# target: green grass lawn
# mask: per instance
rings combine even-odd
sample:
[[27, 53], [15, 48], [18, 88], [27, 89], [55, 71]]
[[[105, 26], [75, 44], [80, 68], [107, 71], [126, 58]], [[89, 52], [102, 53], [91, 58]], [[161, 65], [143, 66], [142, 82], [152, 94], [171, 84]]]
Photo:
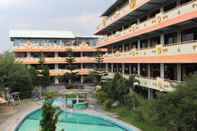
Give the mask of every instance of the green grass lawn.
[[139, 116], [134, 112], [128, 110], [127, 108], [123, 107], [119, 107], [117, 108], [116, 108], [108, 110], [110, 112], [116, 113], [119, 117], [119, 119], [120, 119], [137, 127], [143, 130], [144, 131], [166, 131], [165, 129], [155, 126], [154, 124], [149, 121], [138, 120], [140, 119], [138, 118]]

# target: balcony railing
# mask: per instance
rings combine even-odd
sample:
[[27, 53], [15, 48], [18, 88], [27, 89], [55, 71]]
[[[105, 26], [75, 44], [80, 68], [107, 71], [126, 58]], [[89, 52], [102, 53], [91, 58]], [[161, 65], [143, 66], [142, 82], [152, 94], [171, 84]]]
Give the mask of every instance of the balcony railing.
[[98, 24], [97, 30], [100, 30], [109, 25], [118, 19], [128, 14], [131, 10], [129, 5], [128, 4], [124, 6], [120, 9], [110, 16], [108, 17], [104, 17], [101, 24], [99, 26]]
[[[175, 8], [169, 11], [164, 13], [160, 13], [158, 14], [154, 17], [143, 22], [138, 24], [134, 24], [132, 25], [128, 28], [122, 31], [118, 32], [116, 32], [116, 34], [109, 36], [104, 37], [98, 41], [98, 46], [101, 46], [115, 42], [117, 42], [124, 39], [129, 37], [129, 38], [146, 33], [150, 31], [158, 28], [159, 30], [160, 24], [164, 23], [171, 24], [175, 24], [175, 23], [180, 21], [174, 19], [177, 18], [180, 16], [197, 11], [197, 1], [192, 1], [185, 4]], [[182, 19], [187, 18], [185, 15]], [[151, 29], [152, 28], [154, 29]]]
[[135, 6], [131, 8], [131, 4], [130, 6], [129, 3], [125, 5], [121, 8], [115, 12], [110, 16], [108, 17], [104, 17], [102, 20], [101, 24], [99, 26], [98, 24], [97, 31], [104, 29], [107, 25], [108, 26], [121, 18], [129, 14], [129, 13], [143, 5], [149, 1], [151, 0], [136, 0], [136, 2]]
[[[52, 69], [54, 70], [50, 70], [50, 76], [62, 76], [66, 73], [71, 71], [64, 69], [63, 69]], [[94, 70], [92, 69], [77, 69], [72, 72], [76, 72], [80, 75], [87, 75], [92, 71]]]
[[[155, 79], [151, 78], [138, 76], [138, 77], [135, 78], [140, 81], [139, 85], [146, 88], [149, 88], [163, 92], [170, 92], [175, 90], [174, 86], [175, 87], [179, 82], [175, 81], [167, 80], [160, 78], [159, 77]], [[107, 73], [110, 75], [107, 75], [111, 78], [113, 78], [114, 74], [115, 73]], [[129, 75], [124, 75], [125, 78], [129, 78]]]
[[[88, 44], [84, 44], [77, 46], [56, 46], [58, 45], [50, 46], [37, 46], [30, 44], [32, 43], [28, 43], [22, 46], [16, 47], [14, 47], [14, 52], [65, 52], [70, 49], [72, 49], [73, 52], [95, 52], [97, 51], [96, 48], [94, 48], [90, 46], [86, 45]], [[108, 50], [104, 49], [100, 49], [99, 51], [105, 52]]]
[[169, 45], [164, 45], [166, 46], [159, 45], [154, 48], [140, 49], [142, 50], [132, 49], [131, 51], [120, 53], [122, 52], [117, 52], [113, 54], [107, 54], [103, 57], [114, 57], [134, 56], [132, 57], [139, 56], [165, 56], [180, 55], [193, 54], [197, 53], [197, 40], [192, 40], [194, 41], [189, 41], [180, 43], [176, 43]]
[[[59, 64], [66, 63], [66, 58], [59, 57], [56, 57], [52, 58], [45, 58], [44, 60], [45, 64]], [[24, 64], [39, 64], [39, 62], [40, 58], [35, 58], [29, 57], [31, 58], [24, 57], [26, 58], [16, 58], [16, 61], [21, 62]], [[76, 57], [76, 61], [73, 63], [96, 63], [96, 59], [95, 58], [87, 57]]]

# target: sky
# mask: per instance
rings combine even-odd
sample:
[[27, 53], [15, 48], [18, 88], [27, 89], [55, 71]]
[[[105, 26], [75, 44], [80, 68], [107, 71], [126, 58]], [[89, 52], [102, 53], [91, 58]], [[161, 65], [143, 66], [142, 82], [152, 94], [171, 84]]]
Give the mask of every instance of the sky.
[[30, 29], [37, 30], [66, 30], [81, 34], [82, 35], [92, 35], [100, 21], [99, 16], [116, 0], [0, 0], [0, 51], [1, 53], [8, 50], [12, 50], [12, 45], [8, 37], [10, 30], [26, 30]]

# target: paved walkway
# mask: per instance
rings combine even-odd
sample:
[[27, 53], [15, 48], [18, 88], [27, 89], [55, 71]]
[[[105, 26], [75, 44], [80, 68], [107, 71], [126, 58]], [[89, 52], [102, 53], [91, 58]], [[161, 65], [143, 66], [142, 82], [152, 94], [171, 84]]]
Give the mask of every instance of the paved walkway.
[[19, 105], [11, 107], [12, 109], [13, 110], [9, 113], [0, 113], [0, 131], [14, 131], [14, 129], [20, 121], [22, 121], [23, 118], [29, 113], [41, 107], [42, 106], [38, 104], [29, 100], [24, 100], [26, 101], [23, 101], [21, 105]]
[[[31, 101], [31, 100], [27, 100], [23, 102], [23, 104], [14, 107], [14, 108], [13, 112], [8, 114], [4, 113], [5, 114], [1, 113], [3, 114], [0, 113], [0, 131], [13, 131], [14, 129], [26, 115], [35, 110], [41, 107], [41, 105], [37, 103]], [[96, 104], [96, 100], [94, 99], [89, 99], [90, 105], [91, 105], [89, 109], [81, 111], [80, 112], [96, 116], [100, 116], [107, 119], [111, 120], [124, 126], [130, 128], [134, 129], [134, 131], [141, 131], [141, 130], [135, 127], [120, 120], [118, 120], [116, 116], [112, 113], [106, 112], [102, 110], [98, 104]], [[73, 112], [75, 112], [74, 110], [70, 110]], [[78, 112], [80, 111], [77, 111]]]

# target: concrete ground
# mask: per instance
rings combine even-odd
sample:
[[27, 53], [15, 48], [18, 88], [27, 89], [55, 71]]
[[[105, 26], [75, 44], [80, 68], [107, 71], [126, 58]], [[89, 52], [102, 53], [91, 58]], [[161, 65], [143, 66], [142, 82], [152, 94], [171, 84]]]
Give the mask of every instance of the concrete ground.
[[[13, 131], [14, 129], [26, 115], [35, 110], [41, 107], [42, 106], [38, 103], [34, 102], [30, 100], [25, 100], [19, 105], [10, 107], [6, 109], [8, 111], [2, 111], [0, 107], [0, 131]], [[119, 120], [118, 121], [118, 116], [115, 115], [117, 114], [110, 113], [103, 111], [101, 107], [97, 104], [96, 99], [92, 98], [89, 98], [88, 101], [90, 104], [90, 108], [86, 110], [81, 111], [81, 113], [85, 113], [96, 116], [101, 116], [105, 118], [113, 120], [115, 122], [120, 123], [120, 124], [130, 128], [134, 129], [134, 131], [141, 131], [141, 130], [131, 125], [126, 123]], [[67, 110], [69, 110], [68, 108]], [[79, 112], [78, 110], [77, 112]]]
[[8, 106], [0, 107], [0, 131], [14, 131], [14, 129], [20, 121], [22, 121], [23, 118], [29, 113], [41, 107], [42, 106], [30, 100], [25, 100], [21, 102], [23, 103], [22, 104], [14, 106]]

